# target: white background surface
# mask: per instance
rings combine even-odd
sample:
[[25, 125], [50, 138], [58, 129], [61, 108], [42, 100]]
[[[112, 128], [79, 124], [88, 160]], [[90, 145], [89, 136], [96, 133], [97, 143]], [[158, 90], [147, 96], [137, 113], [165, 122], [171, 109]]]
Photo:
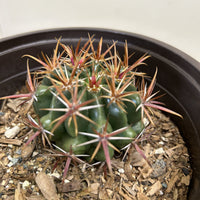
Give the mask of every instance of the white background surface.
[[91, 0], [25, 0], [0, 0], [0, 38], [4, 38], [6, 37], [33, 31], [52, 28], [71, 27], [93, 27], [113, 29], [141, 34], [154, 38], [169, 44], [179, 49], [188, 54], [200, 62], [200, 0], [97, 0], [99, 1]]

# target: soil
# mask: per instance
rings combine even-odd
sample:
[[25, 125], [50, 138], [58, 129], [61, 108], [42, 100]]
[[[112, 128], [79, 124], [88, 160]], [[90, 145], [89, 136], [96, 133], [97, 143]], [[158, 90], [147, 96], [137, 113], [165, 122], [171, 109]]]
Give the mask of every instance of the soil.
[[20, 100], [9, 100], [4, 102], [0, 114], [0, 199], [30, 200], [39, 199], [105, 199], [121, 200], [124, 199], [128, 200], [135, 199], [139, 200], [158, 199], [166, 200], [187, 199], [187, 193], [192, 173], [190, 165], [188, 152], [184, 142], [178, 129], [169, 118], [160, 112], [155, 111], [153, 118], [156, 126], [149, 126], [147, 130], [143, 133], [143, 140], [137, 143], [137, 144], [143, 151], [147, 159], [144, 159], [141, 154], [136, 151], [135, 147], [131, 146], [127, 155], [122, 162], [123, 155], [117, 155], [112, 159], [113, 175], [109, 174], [104, 163], [97, 165], [74, 164], [70, 166], [69, 170], [63, 184], [62, 183], [63, 172], [66, 160], [64, 156], [64, 161], [59, 163], [55, 169], [54, 168], [59, 157], [52, 156], [48, 150], [48, 145], [44, 147], [40, 138], [36, 140], [27, 146], [23, 146], [33, 132], [24, 124], [22, 115], [23, 111], [23, 107], [19, 106]]

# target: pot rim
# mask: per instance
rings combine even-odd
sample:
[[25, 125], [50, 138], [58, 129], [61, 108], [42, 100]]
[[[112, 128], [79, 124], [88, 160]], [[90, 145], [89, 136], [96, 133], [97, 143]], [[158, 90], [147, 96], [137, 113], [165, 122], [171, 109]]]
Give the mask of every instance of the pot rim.
[[199, 72], [200, 70], [200, 62], [195, 59], [194, 58], [183, 51], [169, 44], [165, 43], [165, 42], [142, 34], [131, 32], [114, 29], [103, 28], [91, 27], [67, 27], [69, 28], [63, 27], [65, 28], [56, 28], [44, 29], [33, 31], [17, 34], [12, 36], [8, 36], [3, 38], [0, 38], [0, 43], [4, 43], [5, 42], [14, 40], [18, 40], [21, 38], [29, 37], [35, 35], [39, 35], [49, 32], [47, 33], [51, 32], [72, 31], [78, 31], [97, 32], [104, 32], [118, 34], [126, 36], [136, 37], [136, 38], [147, 41], [153, 43], [154, 43], [173, 52], [177, 54], [182, 58], [196, 67]]

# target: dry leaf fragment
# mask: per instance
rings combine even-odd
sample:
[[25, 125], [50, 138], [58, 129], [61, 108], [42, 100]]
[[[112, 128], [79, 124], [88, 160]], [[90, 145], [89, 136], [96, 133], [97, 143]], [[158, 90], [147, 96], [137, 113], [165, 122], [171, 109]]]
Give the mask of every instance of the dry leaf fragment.
[[39, 173], [38, 173], [35, 179], [36, 183], [38, 186], [40, 190], [44, 197], [48, 200], [59, 200], [59, 198], [57, 194], [56, 187], [52, 178], [44, 173], [45, 172], [41, 172]]
[[60, 192], [66, 193], [68, 192], [77, 191], [81, 189], [81, 186], [80, 181], [76, 180], [74, 180], [67, 183], [63, 184], [62, 183], [57, 185], [59, 193]]
[[133, 159], [132, 162], [133, 163], [132, 166], [137, 167], [143, 166], [145, 162], [145, 161], [141, 155], [136, 151], [131, 155], [131, 159]]
[[[24, 144], [21, 149], [21, 154], [22, 158], [26, 158], [30, 157], [33, 152], [33, 151], [35, 148], [36, 144], [36, 140], [35, 139], [30, 143], [28, 145]], [[31, 133], [29, 137], [30, 138], [31, 137], [33, 133]]]
[[22, 148], [21, 154], [22, 158], [26, 158], [30, 157], [35, 147], [36, 143], [34, 142], [35, 143], [31, 143], [27, 145], [24, 145]]

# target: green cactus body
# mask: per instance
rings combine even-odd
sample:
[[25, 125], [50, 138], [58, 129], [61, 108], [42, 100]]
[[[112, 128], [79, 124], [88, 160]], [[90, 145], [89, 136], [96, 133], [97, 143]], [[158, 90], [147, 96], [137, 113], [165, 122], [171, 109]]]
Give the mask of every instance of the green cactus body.
[[[128, 102], [125, 103], [125, 112], [115, 103], [110, 103], [110, 98], [101, 98], [101, 92], [94, 92], [90, 90], [86, 90], [81, 99], [79, 103], [85, 102], [86, 100], [95, 99], [90, 105], [100, 105], [99, 107], [88, 110], [83, 111], [80, 113], [92, 120], [97, 124], [91, 123], [84, 119], [79, 116], [76, 117], [77, 122], [78, 126], [78, 131], [83, 132], [94, 133], [94, 128], [97, 132], [101, 132], [103, 127], [108, 119], [109, 121], [107, 128], [107, 133], [111, 133], [113, 131], [127, 126], [127, 129], [121, 133], [118, 134], [119, 137], [127, 137], [134, 138], [143, 128], [143, 124], [140, 123], [141, 119], [141, 115], [140, 112], [136, 111], [136, 106], [138, 106], [140, 102], [139, 99], [139, 95], [132, 95], [128, 98], [134, 103]], [[95, 149], [95, 144], [89, 145], [82, 147], [75, 147], [79, 144], [85, 142], [89, 140], [89, 138], [75, 133], [75, 125], [73, 119], [67, 118], [59, 127], [54, 130], [54, 135], [51, 139], [56, 142], [56, 144], [62, 148], [66, 151], [69, 151], [71, 146], [74, 153], [81, 154], [91, 154], [92, 150]], [[44, 92], [40, 91], [37, 92], [42, 95], [37, 95], [38, 101], [34, 105], [35, 110], [41, 116], [41, 121], [45, 129], [51, 131], [53, 127], [53, 123], [52, 122], [63, 114], [63, 112], [49, 111], [45, 111], [44, 113], [38, 112], [39, 108], [64, 108], [64, 105], [54, 96], [53, 96], [48, 90]], [[113, 140], [110, 142], [119, 149], [123, 148], [133, 140], [125, 140], [117, 141]], [[95, 158], [96, 160], [100, 161], [105, 160], [104, 152], [101, 147]], [[80, 88], [78, 94], [78, 98], [82, 91], [87, 87], [84, 83]], [[70, 101], [72, 97], [68, 91], [64, 91], [65, 96]], [[111, 158], [114, 153], [113, 149], [109, 147], [109, 152]], [[47, 89], [47, 86], [41, 86], [37, 90]], [[137, 124], [136, 128], [133, 124]]]
[[39, 116], [40, 117], [41, 117], [46, 114], [48, 113], [48, 111], [42, 110], [41, 109], [45, 108], [49, 108], [51, 104], [53, 95], [51, 93], [48, 86], [46, 85], [41, 84], [37, 89], [36, 94], [35, 93], [37, 100], [35, 100], [33, 104], [34, 108], [34, 109]]
[[[121, 109], [118, 107], [116, 103], [111, 103], [108, 107], [108, 103], [106, 106], [107, 113], [108, 115], [109, 121], [113, 129], [116, 130], [125, 127], [127, 127], [128, 128], [124, 131], [118, 134], [118, 136], [123, 137], [128, 137], [133, 138], [137, 135], [135, 131], [131, 126], [129, 128], [129, 126], [126, 113]], [[120, 149], [124, 147], [129, 144], [132, 140], [121, 140], [120, 142], [116, 140], [117, 141], [113, 140], [112, 142], [116, 147]], [[107, 98], [107, 102], [111, 102], [108, 100]]]
[[68, 152], [70, 152], [70, 148], [72, 148], [73, 153], [76, 154], [85, 154], [87, 151], [89, 154], [88, 150], [90, 147], [91, 146], [86, 146], [76, 147], [76, 145], [77, 145], [84, 142], [88, 141], [88, 138], [86, 136], [78, 135], [75, 137], [71, 137], [70, 135], [66, 134], [62, 137], [62, 139], [55, 140], [57, 141], [57, 145], [63, 149]]
[[[66, 65], [61, 63], [59, 68], [54, 70], [49, 76], [49, 72], [40, 83], [42, 83], [37, 89], [36, 93], [37, 99], [34, 103], [35, 112], [40, 116], [43, 127], [49, 131], [53, 129], [54, 125], [66, 115], [66, 119], [53, 131], [54, 135], [51, 139], [58, 145], [66, 151], [70, 151], [71, 146], [74, 153], [89, 154], [95, 149], [97, 143], [89, 144], [85, 146], [75, 147], [92, 139], [87, 136], [80, 135], [79, 132], [93, 133], [91, 134], [101, 133], [104, 128], [105, 124], [107, 124], [107, 128], [106, 133], [108, 134], [121, 128], [126, 127], [128, 128], [115, 136], [120, 137], [127, 137], [132, 139], [124, 140], [109, 140], [116, 148], [121, 149], [131, 142], [144, 128], [141, 117], [141, 109], [137, 110], [138, 105], [142, 102], [136, 88], [132, 82], [120, 93], [133, 92], [120, 100], [115, 100], [111, 95], [112, 76], [112, 69], [116, 68], [110, 63], [104, 60], [100, 61], [93, 59], [88, 56], [87, 61], [88, 61], [83, 68], [75, 65], [73, 60]], [[105, 157], [102, 146], [99, 150], [94, 158], [99, 161], [105, 160]], [[115, 87], [123, 87], [124, 83], [116, 78], [115, 83]], [[114, 150], [109, 146], [109, 154], [111, 158], [114, 154]], [[95, 106], [94, 108], [88, 109], [80, 109], [82, 105], [85, 106]], [[131, 76], [131, 72], [128, 71], [126, 80]], [[67, 102], [63, 103], [65, 97]], [[56, 110], [56, 109], [64, 109], [61, 111]], [[76, 67], [76, 72], [72, 71]], [[87, 105], [83, 103], [86, 102], [89, 101]], [[41, 110], [44, 108], [50, 108], [48, 109]], [[69, 81], [64, 83], [64, 80]], [[58, 87], [62, 94], [57, 89]], [[81, 105], [80, 108], [76, 105]], [[66, 106], [67, 103], [71, 105]]]

